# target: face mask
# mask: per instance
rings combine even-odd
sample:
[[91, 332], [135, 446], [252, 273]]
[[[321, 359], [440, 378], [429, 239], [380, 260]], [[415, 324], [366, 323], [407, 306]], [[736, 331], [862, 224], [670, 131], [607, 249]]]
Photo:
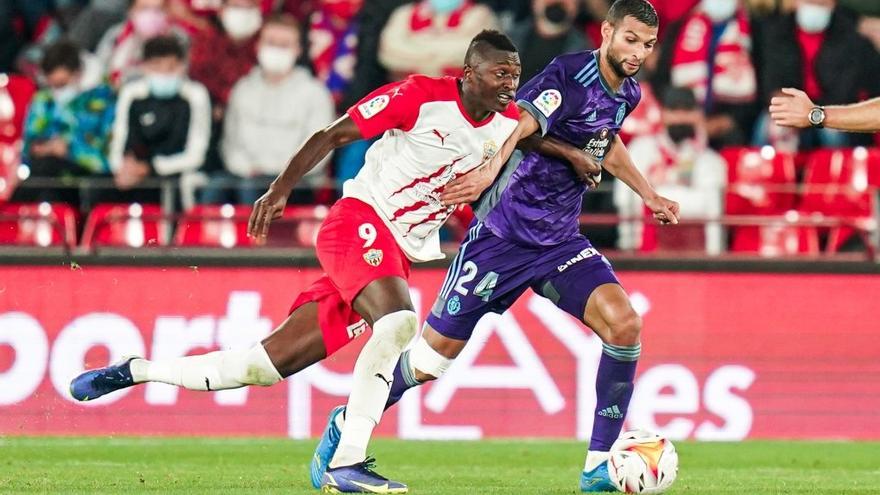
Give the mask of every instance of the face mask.
[[79, 90], [75, 84], [69, 84], [62, 87], [51, 89], [52, 98], [55, 103], [60, 106], [67, 106], [77, 95]]
[[281, 48], [272, 46], [261, 46], [258, 50], [257, 56], [260, 67], [269, 74], [284, 74], [291, 70], [297, 56], [294, 50]]
[[243, 39], [248, 38], [257, 32], [260, 28], [262, 24], [262, 16], [261, 11], [257, 8], [227, 7], [222, 10], [220, 17], [221, 23], [228, 34], [234, 39]]
[[834, 10], [827, 7], [811, 4], [801, 4], [797, 7], [796, 16], [796, 21], [802, 30], [808, 33], [819, 33], [824, 31], [829, 24]]
[[134, 12], [131, 19], [135, 32], [139, 35], [145, 38], [153, 37], [164, 31], [168, 24], [167, 20], [167, 16], [164, 11], [157, 9], [143, 9]]
[[693, 139], [696, 135], [695, 126], [688, 124], [676, 124], [667, 126], [667, 133], [672, 141], [676, 144], [679, 144], [688, 139]]
[[737, 6], [737, 0], [702, 0], [701, 7], [704, 13], [709, 17], [712, 22], [716, 23], [728, 20], [735, 14]]
[[568, 24], [569, 18], [568, 13], [560, 3], [556, 3], [545, 7], [544, 14], [545, 19], [551, 23], [559, 25]]
[[464, 0], [429, 0], [429, 3], [433, 11], [438, 14], [448, 14], [454, 11], [460, 7], [464, 2]]
[[155, 98], [165, 99], [172, 98], [178, 94], [183, 81], [182, 80], [182, 76], [175, 74], [154, 74], [148, 76], [150, 92]]

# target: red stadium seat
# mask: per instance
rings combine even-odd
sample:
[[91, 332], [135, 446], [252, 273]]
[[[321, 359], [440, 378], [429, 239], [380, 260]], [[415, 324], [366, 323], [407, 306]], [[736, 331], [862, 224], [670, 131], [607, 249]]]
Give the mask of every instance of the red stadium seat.
[[[798, 207], [799, 211], [806, 214], [816, 214], [828, 217], [838, 217], [856, 222], [868, 220], [871, 216], [875, 190], [880, 184], [880, 149], [859, 147], [852, 149], [821, 149], [811, 153], [807, 160], [804, 179], [805, 188]], [[831, 227], [827, 251], [834, 252], [856, 232], [851, 226]]]
[[0, 244], [7, 245], [38, 246], [42, 247], [64, 245], [72, 248], [76, 243], [76, 231], [77, 213], [72, 207], [66, 204], [53, 204], [45, 203], [12, 203], [0, 204]]
[[[179, 224], [174, 244], [181, 246], [230, 247], [246, 247], [255, 246], [253, 240], [247, 236], [248, 219], [252, 210], [251, 206], [217, 205], [199, 205], [187, 212]], [[328, 211], [327, 206], [290, 206], [285, 209], [281, 219], [272, 223], [266, 245], [273, 247], [313, 247], [321, 224]]]
[[[762, 148], [726, 148], [721, 153], [728, 165], [728, 181], [729, 185], [725, 200], [725, 211], [727, 215], [758, 215], [779, 216], [791, 210], [795, 205], [796, 194], [794, 188], [796, 178], [794, 155], [778, 152], [772, 147], [766, 146]], [[779, 236], [776, 227], [760, 226], [738, 226], [731, 229], [732, 243], [731, 250], [737, 252], [775, 252], [781, 247], [790, 246], [791, 243], [778, 244]], [[767, 249], [762, 249], [765, 243], [769, 243]]]
[[154, 247], [162, 244], [162, 240], [165, 236], [165, 230], [162, 220], [163, 213], [160, 205], [132, 203], [133, 204], [98, 204], [91, 212], [86, 222], [83, 234], [82, 247], [87, 248], [95, 246], [134, 247]]
[[182, 246], [224, 247], [226, 248], [252, 246], [252, 239], [247, 236], [247, 226], [249, 216], [253, 208], [249, 206], [225, 204], [227, 205], [198, 205], [189, 210], [179, 222], [175, 238], [175, 245]]

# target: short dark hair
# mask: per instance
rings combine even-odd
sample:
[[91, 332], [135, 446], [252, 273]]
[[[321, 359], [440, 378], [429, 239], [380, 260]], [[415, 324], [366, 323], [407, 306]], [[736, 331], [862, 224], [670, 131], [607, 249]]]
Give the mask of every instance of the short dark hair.
[[693, 90], [687, 87], [681, 87], [671, 86], [665, 89], [660, 97], [662, 107], [671, 110], [693, 110], [699, 107]]
[[79, 47], [73, 42], [69, 40], [62, 40], [53, 44], [47, 48], [41, 61], [40, 66], [44, 74], [48, 74], [60, 68], [63, 68], [73, 72], [80, 70], [82, 66]]
[[473, 38], [465, 54], [465, 64], [470, 65], [472, 58], [476, 52], [488, 46], [497, 50], [517, 53], [518, 51], [515, 45], [507, 35], [497, 30], [484, 30]]
[[163, 35], [151, 38], [144, 43], [143, 52], [143, 60], [146, 61], [151, 59], [164, 57], [173, 56], [182, 61], [185, 59], [185, 51], [182, 43], [175, 35]]
[[286, 13], [277, 13], [271, 15], [265, 20], [261, 29], [269, 25], [275, 25], [289, 28], [295, 31], [299, 34], [301, 30], [300, 24], [293, 15]]
[[612, 5], [607, 13], [606, 20], [612, 25], [616, 25], [626, 17], [630, 16], [638, 21], [651, 27], [659, 27], [659, 21], [657, 12], [651, 3], [647, 0], [616, 0]]

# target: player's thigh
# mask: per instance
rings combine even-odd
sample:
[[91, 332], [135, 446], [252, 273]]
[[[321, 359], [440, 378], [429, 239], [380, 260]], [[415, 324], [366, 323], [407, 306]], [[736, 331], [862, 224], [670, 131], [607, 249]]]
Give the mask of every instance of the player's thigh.
[[343, 198], [332, 207], [318, 233], [316, 245], [316, 253], [322, 267], [344, 301], [362, 315], [370, 325], [383, 316], [401, 310], [412, 310], [407, 281], [409, 274], [410, 264], [393, 235], [371, 206], [351, 198]]
[[318, 302], [313, 301], [305, 304], [296, 309], [278, 328], [263, 340], [262, 344], [274, 366], [282, 377], [287, 377], [325, 358], [326, 352], [324, 341], [324, 336], [319, 325], [318, 316]]
[[496, 237], [479, 223], [474, 223], [451, 265], [426, 321], [438, 334], [451, 339], [465, 341], [469, 339], [478, 321], [488, 312], [503, 313], [528, 288], [535, 254]]
[[609, 305], [604, 303], [609, 298], [614, 301], [613, 294], [619, 291], [625, 296], [614, 271], [607, 259], [583, 237], [578, 237], [548, 251], [540, 262], [549, 268], [544, 275], [536, 279], [532, 287], [534, 291], [550, 300], [558, 307], [586, 324], [603, 339], [609, 335], [610, 329], [606, 318], [609, 314]]

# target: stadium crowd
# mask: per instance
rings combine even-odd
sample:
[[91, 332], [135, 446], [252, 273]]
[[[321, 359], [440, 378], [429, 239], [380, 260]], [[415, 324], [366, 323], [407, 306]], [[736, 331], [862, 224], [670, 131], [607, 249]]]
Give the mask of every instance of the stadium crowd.
[[[510, 35], [521, 51], [523, 83], [559, 54], [599, 46], [601, 22], [612, 0], [0, 0], [0, 203], [69, 203], [84, 213], [98, 203], [159, 203], [158, 179], [175, 182], [180, 191], [177, 207], [186, 210], [198, 204], [252, 204], [307, 138], [376, 87], [410, 74], [457, 75], [469, 40], [484, 28], [499, 28]], [[798, 130], [774, 126], [766, 111], [771, 98], [786, 87], [802, 88], [819, 105], [842, 104], [880, 95], [880, 4], [872, 0], [653, 0], [661, 19], [659, 48], [637, 77], [642, 86], [642, 101], [623, 129], [634, 161], [660, 192], [681, 202], [683, 217], [703, 221], [699, 237], [707, 252], [717, 254], [728, 249], [722, 215], [734, 213], [781, 214], [810, 202], [806, 192], [797, 197], [785, 189], [811, 180], [811, 165], [830, 148], [844, 150], [844, 163], [874, 158], [875, 136], [815, 128]], [[655, 249], [663, 240], [651, 226], [638, 220], [644, 209], [634, 193], [607, 177], [601, 187], [610, 194], [588, 196], [584, 212], [607, 211], [627, 218], [603, 241], [601, 232], [592, 235], [599, 246], [616, 243], [622, 249]], [[369, 143], [360, 141], [346, 147], [310, 172], [292, 200], [304, 204], [328, 204], [337, 196], [341, 182], [357, 174]], [[745, 250], [759, 250], [762, 236], [740, 226], [740, 237], [729, 242]], [[769, 179], [779, 190], [749, 188], [749, 173]], [[825, 241], [842, 248], [849, 237]], [[95, 181], [96, 188], [75, 187], [83, 181]], [[736, 210], [744, 197], [753, 209]], [[795, 242], [806, 245], [801, 232]]]

